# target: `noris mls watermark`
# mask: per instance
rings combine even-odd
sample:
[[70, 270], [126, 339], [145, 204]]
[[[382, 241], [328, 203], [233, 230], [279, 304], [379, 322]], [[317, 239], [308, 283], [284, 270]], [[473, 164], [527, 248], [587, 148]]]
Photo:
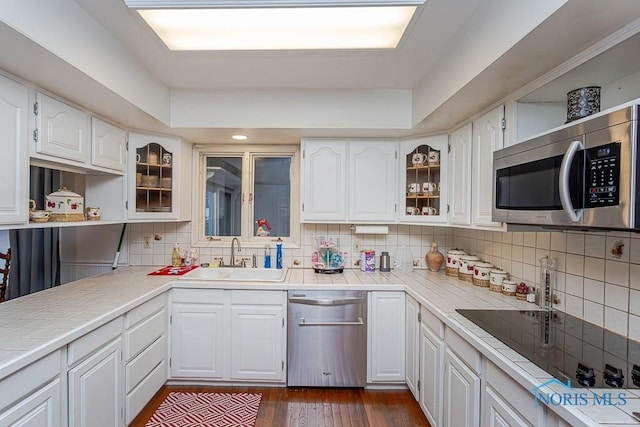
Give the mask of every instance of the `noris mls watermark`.
[[[557, 379], [552, 379], [531, 390], [534, 395], [534, 406], [537, 407], [542, 404], [549, 406], [585, 406], [589, 405], [608, 406], [625, 406], [627, 403], [626, 393], [614, 391], [598, 393], [588, 389], [573, 389], [569, 380], [566, 384]], [[541, 389], [550, 384], [559, 384], [564, 389], [561, 391], [543, 392]]]

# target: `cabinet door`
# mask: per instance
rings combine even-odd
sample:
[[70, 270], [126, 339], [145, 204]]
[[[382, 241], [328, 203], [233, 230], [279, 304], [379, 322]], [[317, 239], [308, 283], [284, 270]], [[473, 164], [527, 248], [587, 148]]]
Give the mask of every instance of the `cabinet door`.
[[91, 140], [92, 144], [91, 155], [93, 165], [110, 169], [121, 172], [125, 171], [126, 139], [126, 134], [124, 130], [103, 121], [95, 117], [91, 118], [92, 127]]
[[101, 426], [110, 427], [123, 425], [122, 414], [122, 396], [121, 339], [119, 338], [103, 347], [91, 356], [68, 372], [69, 402], [69, 426], [78, 426], [97, 427]]
[[472, 158], [472, 125], [470, 123], [456, 130], [450, 135], [449, 166], [449, 183], [450, 187], [449, 198], [449, 223], [454, 224], [469, 225], [471, 222], [471, 180]]
[[406, 375], [405, 375], [407, 386], [417, 400], [419, 400], [419, 393], [418, 384], [420, 372], [420, 350], [419, 319], [420, 305], [416, 300], [407, 295], [406, 300], [405, 312], [406, 324], [406, 348], [405, 363]]
[[449, 427], [467, 426], [468, 427], [479, 427], [480, 423], [480, 378], [459, 359], [448, 347], [445, 352], [444, 387], [444, 426]]
[[353, 221], [394, 221], [396, 217], [397, 205], [396, 189], [397, 163], [397, 144], [393, 141], [352, 141], [348, 143], [349, 161], [348, 174], [349, 190], [348, 195], [349, 211], [348, 220]]
[[447, 176], [448, 154], [448, 135], [433, 136], [406, 140], [400, 143], [400, 190], [401, 200], [399, 204], [399, 218], [401, 222], [422, 223], [441, 223], [447, 221], [447, 208], [448, 180]]
[[225, 311], [223, 305], [201, 304], [173, 304], [171, 320], [171, 351], [170, 371], [172, 377], [193, 378], [223, 378], [224, 356], [225, 352], [224, 337], [224, 331], [225, 327], [224, 316]]
[[373, 382], [406, 382], [405, 367], [405, 292], [369, 292], [368, 347], [368, 381]]
[[483, 416], [483, 426], [492, 427], [530, 427], [531, 425], [515, 411], [494, 391], [488, 386], [485, 391], [482, 410]]
[[60, 416], [61, 394], [60, 380], [57, 378], [43, 387], [35, 391], [23, 400], [15, 404], [0, 414], [0, 425], [5, 426], [36, 427], [56, 427], [61, 426]]
[[438, 337], [425, 325], [421, 323], [420, 330], [420, 394], [419, 403], [431, 425], [436, 426], [442, 425], [442, 401], [444, 358], [444, 345], [443, 340]]
[[231, 379], [278, 381], [284, 381], [284, 356], [283, 352], [284, 318], [282, 306], [231, 306]]
[[176, 220], [181, 218], [187, 210], [186, 202], [190, 197], [192, 190], [188, 185], [185, 189], [184, 183], [190, 183], [190, 168], [184, 168], [186, 176], [181, 178], [183, 162], [183, 143], [179, 138], [135, 133], [129, 133], [129, 163], [130, 187], [128, 208], [130, 219]]
[[9, 224], [24, 223], [28, 221], [28, 187], [29, 183], [28, 170], [29, 166], [28, 161], [27, 139], [28, 127], [28, 98], [27, 89], [22, 85], [0, 75], [0, 141], [2, 141], [2, 160], [0, 160], [0, 205], [0, 224]]
[[303, 155], [302, 164], [302, 210], [301, 217], [302, 221], [346, 221], [347, 155], [347, 145], [342, 141], [312, 140], [302, 140]]
[[37, 102], [34, 139], [36, 140], [35, 149], [35, 157], [47, 159], [47, 156], [74, 161], [84, 164], [88, 164], [89, 138], [89, 117], [84, 112], [41, 93], [36, 93]]
[[504, 108], [500, 106], [490, 111], [473, 122], [473, 145], [472, 149], [473, 155], [472, 178], [472, 223], [479, 225], [499, 227], [501, 224], [491, 220], [492, 212], [493, 170], [492, 164], [493, 160], [493, 152], [503, 147], [503, 128]]

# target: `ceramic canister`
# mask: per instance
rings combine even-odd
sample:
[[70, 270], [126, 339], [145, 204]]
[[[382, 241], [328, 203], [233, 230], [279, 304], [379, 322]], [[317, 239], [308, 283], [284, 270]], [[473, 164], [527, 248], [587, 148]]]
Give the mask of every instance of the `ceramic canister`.
[[458, 272], [460, 265], [460, 257], [467, 254], [465, 251], [457, 249], [452, 249], [447, 251], [446, 264], [446, 275], [453, 276], [458, 276]]
[[458, 271], [458, 278], [464, 281], [471, 282], [473, 277], [474, 267], [475, 263], [481, 261], [477, 256], [469, 255], [465, 255], [460, 258], [460, 267]]
[[504, 279], [502, 285], [502, 293], [505, 295], [511, 296], [515, 296], [516, 292], [517, 284], [515, 281]]
[[475, 262], [473, 269], [473, 276], [472, 281], [474, 285], [479, 286], [485, 287], [489, 287], [490, 275], [490, 271], [494, 268], [493, 264], [486, 262]]
[[498, 292], [502, 292], [502, 284], [503, 280], [508, 279], [509, 275], [506, 271], [499, 269], [492, 269], [490, 272], [489, 284], [490, 290]]

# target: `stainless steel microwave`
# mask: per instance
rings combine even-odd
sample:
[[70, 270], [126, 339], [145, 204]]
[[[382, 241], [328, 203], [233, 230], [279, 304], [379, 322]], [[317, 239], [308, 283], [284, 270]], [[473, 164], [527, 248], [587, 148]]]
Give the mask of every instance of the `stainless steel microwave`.
[[494, 182], [492, 219], [510, 224], [534, 225], [552, 228], [619, 230], [640, 231], [640, 213], [637, 205], [639, 200], [638, 129], [638, 117], [640, 105], [631, 104], [626, 107], [595, 115], [576, 123], [495, 152], [493, 158], [493, 172]]

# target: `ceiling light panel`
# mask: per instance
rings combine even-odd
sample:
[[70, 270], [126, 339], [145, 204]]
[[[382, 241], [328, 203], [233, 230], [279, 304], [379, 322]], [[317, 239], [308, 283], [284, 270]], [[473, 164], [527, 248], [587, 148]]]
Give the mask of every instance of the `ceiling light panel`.
[[171, 8], [175, 9], [198, 8], [257, 8], [280, 7], [329, 7], [338, 6], [342, 7], [347, 6], [403, 6], [412, 5], [416, 6], [424, 3], [424, 0], [124, 0], [124, 2], [129, 8], [142, 9], [152, 9]]
[[143, 18], [171, 50], [280, 50], [303, 49], [353, 49], [396, 48], [415, 10], [415, 6], [396, 7], [299, 8], [239, 9], [176, 9], [142, 10], [138, 11]]

